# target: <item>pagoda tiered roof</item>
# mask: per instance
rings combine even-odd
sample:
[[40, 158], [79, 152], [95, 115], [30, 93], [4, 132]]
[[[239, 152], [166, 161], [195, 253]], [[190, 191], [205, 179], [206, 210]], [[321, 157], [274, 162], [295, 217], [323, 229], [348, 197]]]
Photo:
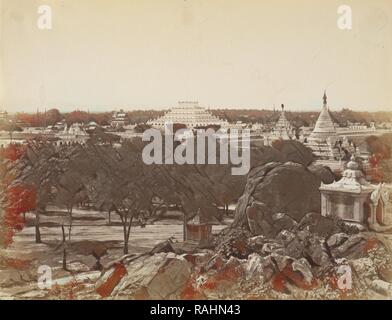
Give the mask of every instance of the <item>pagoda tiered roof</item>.
[[182, 124], [189, 128], [199, 127], [203, 127], [211, 125], [217, 125], [221, 126], [226, 124], [227, 122], [213, 115], [203, 107], [199, 106], [198, 102], [192, 101], [180, 101], [177, 106], [165, 113], [165, 115], [157, 119], [148, 121], [148, 124], [157, 127], [163, 127], [167, 123], [173, 123]]

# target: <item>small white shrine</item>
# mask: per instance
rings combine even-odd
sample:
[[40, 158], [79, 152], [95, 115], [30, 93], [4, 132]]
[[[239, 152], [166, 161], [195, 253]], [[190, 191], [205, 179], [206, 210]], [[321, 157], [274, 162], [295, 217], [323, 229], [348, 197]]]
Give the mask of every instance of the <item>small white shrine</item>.
[[321, 183], [320, 189], [321, 195], [321, 212], [323, 216], [336, 216], [344, 220], [354, 222], [365, 224], [366, 223], [371, 227], [373, 226], [386, 225], [386, 208], [389, 198], [389, 193], [384, 184], [374, 185], [369, 183], [364, 177], [364, 175], [360, 169], [354, 155], [348, 163], [341, 179], [330, 184]]

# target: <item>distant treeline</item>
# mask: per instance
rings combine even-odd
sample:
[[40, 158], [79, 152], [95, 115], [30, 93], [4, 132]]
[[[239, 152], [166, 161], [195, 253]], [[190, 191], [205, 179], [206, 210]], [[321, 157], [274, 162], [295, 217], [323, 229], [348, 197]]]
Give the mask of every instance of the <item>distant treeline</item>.
[[[69, 125], [76, 122], [83, 123], [94, 121], [100, 125], [109, 125], [112, 118], [113, 112], [107, 112], [97, 113], [95, 112], [75, 111], [67, 113], [62, 113], [57, 109], [53, 108], [45, 112], [29, 113], [18, 113], [10, 117], [14, 122], [24, 126], [41, 127], [52, 125], [63, 120]], [[209, 111], [213, 114], [230, 122], [236, 122], [241, 121], [245, 123], [256, 123], [269, 124], [275, 122], [279, 118], [280, 110], [250, 109], [217, 109]], [[342, 109], [341, 111], [331, 112], [334, 119], [337, 124], [344, 127], [351, 123], [359, 123], [368, 125], [372, 122], [379, 123], [392, 122], [392, 112], [361, 112], [348, 109]], [[290, 111], [286, 111], [286, 116], [295, 127], [310, 126], [314, 124], [317, 119], [319, 112]], [[159, 117], [163, 115], [165, 111], [149, 110], [136, 110], [132, 111], [127, 111], [128, 121], [131, 124], [144, 123], [151, 119]]]

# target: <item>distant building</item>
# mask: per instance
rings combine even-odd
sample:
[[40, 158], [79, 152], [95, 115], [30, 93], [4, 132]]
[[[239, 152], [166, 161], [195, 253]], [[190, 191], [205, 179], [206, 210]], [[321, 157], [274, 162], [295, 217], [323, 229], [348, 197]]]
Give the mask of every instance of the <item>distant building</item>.
[[94, 121], [90, 121], [86, 126], [85, 124], [85, 128], [87, 132], [90, 132], [95, 130], [99, 125]]
[[281, 108], [281, 113], [278, 120], [275, 125], [272, 131], [272, 138], [277, 138], [285, 140], [289, 140], [295, 138], [295, 131], [288, 120], [287, 119], [285, 113], [284, 106], [282, 103]]
[[79, 142], [81, 143], [86, 141], [89, 137], [89, 136], [84, 129], [82, 124], [78, 123], [73, 123], [68, 129], [67, 125], [65, 126], [62, 132], [55, 134], [55, 137], [59, 138], [65, 142], [71, 143], [74, 142]]
[[222, 127], [227, 127], [227, 121], [222, 120], [217, 117], [213, 115], [198, 104], [198, 102], [192, 101], [180, 101], [177, 106], [173, 108], [167, 112], [160, 118], [148, 121], [147, 124], [153, 127], [158, 128], [163, 128], [166, 123], [177, 124], [182, 124], [191, 129], [198, 127], [205, 127], [215, 125]]
[[128, 124], [129, 123], [128, 118], [126, 112], [123, 111], [125, 110], [120, 109], [120, 111], [117, 111], [113, 112], [112, 118], [110, 122], [111, 127], [116, 128], [121, 128]]
[[7, 111], [3, 110], [0, 110], [0, 122], [7, 121], [8, 119], [8, 115]]
[[53, 127], [53, 129], [60, 131], [63, 131], [66, 126], [66, 120], [64, 119], [56, 123]]

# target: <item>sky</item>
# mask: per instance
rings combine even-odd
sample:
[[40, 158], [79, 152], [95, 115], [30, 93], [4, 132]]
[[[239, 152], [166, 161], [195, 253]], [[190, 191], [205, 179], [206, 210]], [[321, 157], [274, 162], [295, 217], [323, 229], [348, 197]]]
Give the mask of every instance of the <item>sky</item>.
[[[55, 107], [65, 112], [76, 109], [94, 111], [108, 111], [116, 109], [161, 109], [176, 105], [178, 100], [198, 100], [204, 107], [219, 108], [272, 108], [284, 103], [288, 110], [319, 110], [322, 104], [323, 90], [327, 89], [328, 101], [332, 110], [344, 107], [364, 111], [392, 110], [392, 0], [148, 0], [0, 0], [0, 108], [12, 112], [30, 112]], [[37, 27], [38, 7], [44, 4], [52, 8], [52, 30], [41, 30]], [[349, 5], [352, 10], [352, 30], [340, 30], [337, 25], [339, 5]]]

